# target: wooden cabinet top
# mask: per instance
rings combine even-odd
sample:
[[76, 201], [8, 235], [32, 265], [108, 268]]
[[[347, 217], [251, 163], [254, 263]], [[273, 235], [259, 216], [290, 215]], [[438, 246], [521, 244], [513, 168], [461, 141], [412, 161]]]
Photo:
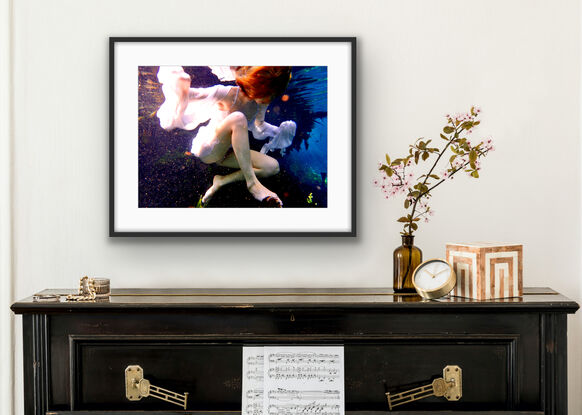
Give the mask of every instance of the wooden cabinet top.
[[41, 294], [60, 294], [62, 299], [58, 302], [35, 302], [31, 296], [13, 304], [11, 308], [16, 314], [77, 312], [115, 312], [142, 311], [166, 309], [172, 310], [187, 309], [228, 309], [239, 308], [274, 309], [297, 308], [326, 309], [381, 309], [385, 311], [421, 311], [458, 312], [485, 311], [489, 312], [512, 311], [529, 311], [574, 313], [580, 307], [577, 303], [549, 288], [524, 288], [524, 297], [481, 301], [457, 297], [450, 297], [429, 301], [412, 294], [395, 294], [391, 288], [274, 289], [113, 289], [108, 301], [82, 302], [65, 301], [66, 294], [76, 294], [75, 290], [59, 289], [42, 290]]

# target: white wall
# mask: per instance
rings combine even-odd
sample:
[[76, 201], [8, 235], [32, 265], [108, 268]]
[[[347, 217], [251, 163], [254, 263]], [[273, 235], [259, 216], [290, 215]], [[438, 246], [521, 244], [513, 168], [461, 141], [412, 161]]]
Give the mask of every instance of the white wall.
[[[14, 282], [16, 299], [47, 287], [73, 287], [83, 274], [111, 276], [114, 287], [268, 287], [390, 286], [391, 282], [391, 252], [399, 241], [397, 218], [402, 213], [401, 202], [386, 202], [371, 183], [383, 154], [403, 152], [416, 136], [437, 137], [446, 112], [466, 111], [473, 103], [483, 107], [482, 134], [494, 137], [497, 149], [486, 161], [479, 181], [460, 178], [439, 188], [432, 201], [437, 216], [418, 231], [417, 242], [427, 258], [444, 255], [444, 242], [466, 240], [508, 240], [525, 244], [524, 281], [526, 286], [550, 286], [577, 301], [582, 299], [580, 222], [580, 1], [489, 0], [484, 2], [458, 0], [388, 1], [297, 0], [293, 2], [187, 1], [134, 1], [14, 0], [13, 22], [14, 68], [14, 218]], [[108, 239], [108, 36], [298, 36], [358, 36], [358, 239], [183, 238]], [[582, 317], [569, 317], [569, 401], [571, 413], [582, 413], [582, 361], [578, 351], [582, 343]], [[16, 319], [15, 414], [22, 414], [20, 319]]]
[[11, 162], [12, 156], [11, 134], [12, 120], [10, 104], [12, 94], [11, 81], [11, 49], [10, 34], [12, 29], [11, 24], [11, 3], [6, 0], [0, 0], [0, 85], [3, 85], [0, 89], [0, 413], [11, 414], [13, 405], [12, 380], [11, 374], [14, 366], [12, 332], [14, 318], [9, 311], [9, 307], [13, 298], [11, 273], [12, 261], [12, 231], [11, 214], [12, 200], [11, 196], [12, 170]]

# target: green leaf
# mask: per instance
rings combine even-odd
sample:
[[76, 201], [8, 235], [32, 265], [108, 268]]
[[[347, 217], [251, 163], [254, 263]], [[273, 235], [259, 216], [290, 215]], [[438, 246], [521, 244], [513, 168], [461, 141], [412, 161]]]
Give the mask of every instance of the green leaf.
[[387, 169], [386, 172], [388, 177], [391, 177], [393, 174], [393, 170], [391, 169]]
[[446, 126], [443, 128], [443, 132], [446, 134], [450, 134], [454, 132], [456, 130], [452, 127], [450, 126]]
[[441, 178], [439, 176], [435, 174], [431, 174], [430, 177], [435, 179], [438, 180]]
[[410, 207], [410, 201], [409, 199], [405, 199], [404, 204], [404, 208], [407, 209]]
[[422, 156], [422, 160], [425, 161], [427, 158], [428, 160], [429, 154], [428, 152], [424, 152]]
[[445, 136], [446, 135], [441, 134], [440, 133], [440, 137], [443, 139], [448, 141], [450, 139]]
[[473, 126], [473, 122], [469, 121], [466, 121], [462, 123], [461, 126], [463, 128], [466, 130], [468, 130], [472, 128]]
[[418, 164], [420, 153], [419, 151], [416, 151], [414, 156], [415, 164]]
[[396, 159], [393, 161], [392, 161], [391, 165], [399, 165], [402, 161], [402, 159], [398, 158]]
[[456, 155], [452, 155], [449, 160], [449, 161], [452, 165], [452, 162], [456, 159], [457, 155], [455, 154]]
[[403, 223], [410, 222], [408, 221], [410, 220], [405, 217], [400, 217], [397, 221], [398, 222]]
[[426, 147], [426, 143], [422, 141], [420, 141], [418, 147], [422, 150], [424, 150]]
[[477, 170], [474, 170], [471, 174], [471, 176], [475, 178], [479, 178], [479, 174]]
[[388, 154], [386, 154], [386, 161], [389, 166], [390, 164], [390, 158]]
[[412, 226], [411, 226], [413, 230], [417, 230], [418, 228], [418, 224], [414, 223], [412, 223]]
[[475, 150], [471, 150], [469, 154], [469, 159], [471, 162], [475, 162], [477, 159], [477, 152]]

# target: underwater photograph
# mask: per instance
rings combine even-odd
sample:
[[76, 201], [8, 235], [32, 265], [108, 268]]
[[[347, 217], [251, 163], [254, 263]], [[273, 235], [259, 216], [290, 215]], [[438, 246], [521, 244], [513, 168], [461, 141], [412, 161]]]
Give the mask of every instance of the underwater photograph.
[[327, 173], [328, 169], [327, 126], [328, 88], [327, 66], [296, 66], [292, 67], [262, 66], [138, 66], [138, 73], [138, 204], [139, 208], [250, 208], [257, 207], [326, 208], [328, 200]]

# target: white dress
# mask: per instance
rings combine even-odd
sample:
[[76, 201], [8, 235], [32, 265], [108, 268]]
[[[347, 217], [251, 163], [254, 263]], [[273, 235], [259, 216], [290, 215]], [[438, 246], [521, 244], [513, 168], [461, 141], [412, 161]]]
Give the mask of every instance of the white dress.
[[[176, 66], [161, 66], [158, 72], [158, 79], [161, 84], [165, 100], [157, 112], [161, 127], [168, 131], [177, 128], [185, 130], [193, 130], [203, 123], [210, 121], [207, 125], [200, 128], [193, 140], [191, 151], [195, 156], [202, 158], [211, 154], [213, 149], [216, 127], [229, 115], [229, 111], [223, 111], [218, 108], [218, 102], [225, 98], [233, 86], [218, 85], [207, 88], [190, 88], [187, 96], [182, 96], [178, 84], [181, 79], [189, 81], [190, 77], [184, 71], [182, 67]], [[261, 149], [262, 154], [278, 149], [284, 149], [291, 145], [296, 131], [296, 124], [292, 121], [284, 121], [278, 128], [263, 121], [260, 128], [255, 125], [256, 114], [248, 123], [248, 129], [252, 132], [255, 139], [261, 140], [270, 139]]]

